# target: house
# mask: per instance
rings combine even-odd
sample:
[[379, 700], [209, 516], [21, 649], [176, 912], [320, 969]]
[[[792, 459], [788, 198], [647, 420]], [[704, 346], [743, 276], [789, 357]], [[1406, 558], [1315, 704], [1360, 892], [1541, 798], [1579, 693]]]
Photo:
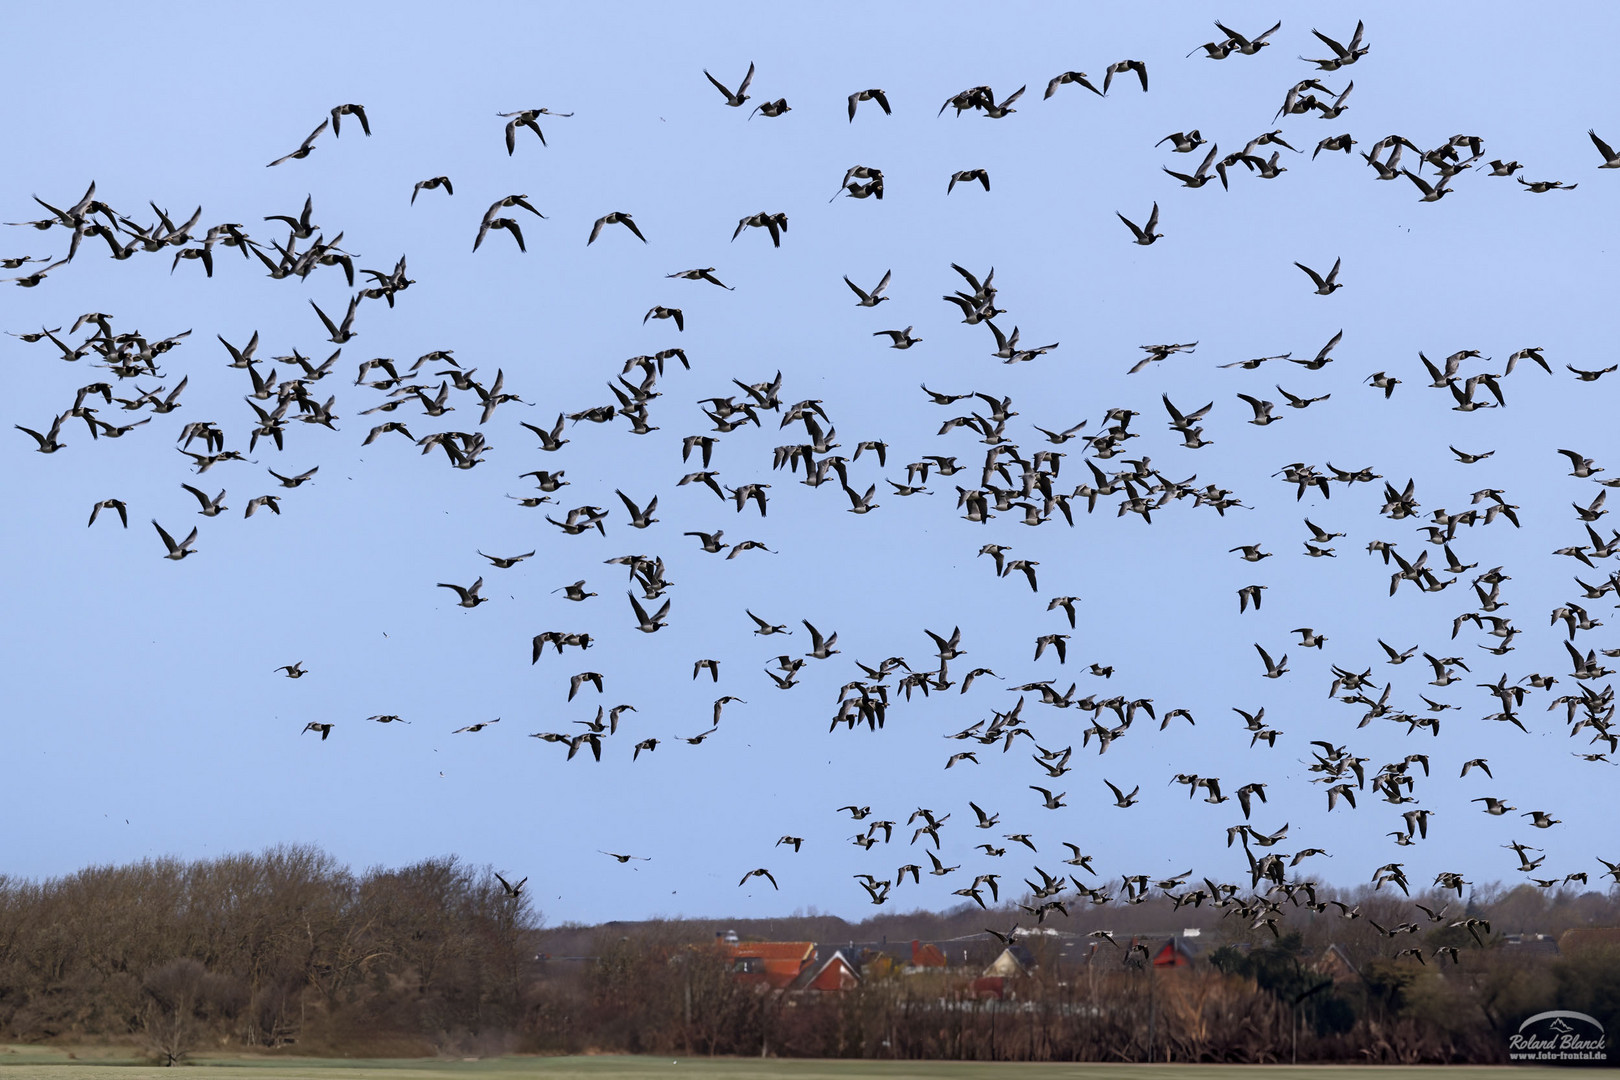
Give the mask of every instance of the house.
[[752, 942], [728, 941], [717, 936], [716, 946], [729, 957], [734, 975], [740, 982], [768, 986], [773, 989], [785, 989], [794, 984], [814, 960], [817, 946], [812, 942]]
[[929, 943], [923, 943], [914, 939], [911, 943], [911, 957], [910, 966], [914, 968], [943, 968], [947, 966], [948, 962], [943, 950], [936, 945]]
[[799, 977], [789, 988], [798, 991], [837, 992], [852, 990], [858, 986], [861, 980], [861, 974], [856, 963], [843, 949], [833, 948], [829, 950], [821, 950], [825, 955], [824, 959], [819, 955], [806, 966]]
[[989, 977], [1012, 977], [1029, 975], [1037, 966], [1034, 955], [1025, 946], [1016, 943], [1007, 946], [984, 970], [983, 975]]
[[1335, 984], [1358, 982], [1361, 978], [1358, 970], [1343, 947], [1337, 944], [1330, 944], [1310, 967], [1313, 972], [1330, 979]]
[[833, 992], [852, 989], [862, 981], [862, 962], [853, 950], [831, 945], [818, 945], [813, 942], [750, 942], [731, 940], [717, 934], [715, 945], [730, 961], [734, 978], [741, 983], [775, 990]]
[[1152, 963], [1155, 968], [1178, 967], [1189, 967], [1202, 950], [1198, 943], [1180, 934], [1169, 938], [1152, 956]]

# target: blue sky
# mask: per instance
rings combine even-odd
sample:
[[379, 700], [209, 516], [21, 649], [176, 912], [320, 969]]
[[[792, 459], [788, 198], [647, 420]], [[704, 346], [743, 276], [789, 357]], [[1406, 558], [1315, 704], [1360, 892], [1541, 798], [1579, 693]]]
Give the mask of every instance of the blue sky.
[[[1604, 620], [1615, 599], [1584, 600], [1570, 577], [1607, 578], [1551, 551], [1587, 539], [1571, 508], [1605, 489], [1567, 475], [1566, 447], [1611, 467], [1615, 375], [1580, 383], [1563, 367], [1606, 367], [1616, 193], [1585, 130], [1620, 141], [1605, 53], [1617, 17], [1598, 6], [1537, 22], [1497, 4], [1462, 22], [1398, 4], [1265, 6], [1129, 9], [819, 6], [814, 16], [721, 5], [673, 22], [642, 6], [327, 9], [16, 12], [4, 51], [14, 86], [36, 88], [0, 120], [9, 153], [0, 206], [16, 222], [77, 201], [87, 184], [123, 215], [238, 223], [266, 243], [312, 194], [315, 221], [364, 267], [388, 270], [403, 253], [416, 283], [390, 308], [368, 300], [329, 380], [339, 431], [293, 424], [286, 443], [195, 476], [173, 446], [183, 424], [213, 419], [244, 452], [252, 414], [221, 344], [261, 333], [260, 357], [332, 352], [309, 301], [336, 315], [352, 295], [335, 268], [285, 282], [219, 247], [213, 279], [163, 253], [114, 262], [98, 238], [34, 289], [0, 289], [3, 330], [67, 327], [89, 310], [154, 339], [192, 330], [142, 388], [189, 379], [180, 409], [112, 442], [65, 421], [62, 452], [40, 456], [13, 424], [44, 430], [102, 370], [6, 337], [9, 520], [0, 601], [12, 617], [4, 813], [16, 822], [0, 871], [46, 877], [92, 863], [316, 842], [359, 867], [453, 852], [532, 879], [548, 919], [868, 910], [852, 876], [926, 860], [902, 839], [861, 852], [843, 803], [901, 821], [919, 805], [950, 815], [940, 851], [959, 873], [898, 889], [891, 904], [946, 907], [970, 870], [1021, 876], [1079, 843], [1103, 874], [1248, 871], [1223, 834], [1241, 812], [1188, 799], [1176, 772], [1270, 785], [1254, 826], [1333, 853], [1304, 867], [1344, 887], [1399, 859], [1415, 883], [1453, 869], [1477, 882], [1516, 881], [1510, 839], [1546, 847], [1548, 876], [1601, 869], [1613, 776], [1546, 703], [1577, 685], [1550, 610], [1573, 600]], [[1246, 504], [1221, 516], [1182, 499], [1145, 522], [1105, 496], [1095, 513], [1027, 529], [1013, 510], [982, 526], [962, 520], [953, 485], [976, 478], [984, 448], [968, 430], [935, 433], [975, 404], [931, 405], [917, 385], [1013, 398], [1007, 434], [1027, 454], [1045, 445], [1033, 426], [1098, 433], [1110, 408], [1137, 410], [1123, 460], [1147, 454], [1166, 477], [1229, 488]], [[766, 518], [682, 486], [681, 438], [710, 428], [697, 403], [780, 372], [784, 403], [820, 398], [843, 445], [885, 439], [889, 463], [851, 462], [851, 486], [884, 488], [924, 454], [956, 455], [969, 470], [856, 516], [836, 482], [812, 490], [771, 466], [779, 417], [720, 437], [713, 464], [725, 483], [771, 483]], [[1042, 747], [1074, 746], [1068, 809], [1043, 810], [1029, 741], [944, 772], [953, 733], [1014, 703], [1006, 687], [1042, 678], [1193, 711], [1197, 727], [1137, 724], [1102, 757], [1080, 743], [1090, 715], [1026, 704], [1023, 716]], [[1476, 162], [1438, 205], [1317, 140], [1349, 131], [1362, 151], [1394, 132], [1427, 150], [1460, 133], [1576, 191], [1534, 195]], [[482, 427], [470, 392], [446, 418], [359, 413], [384, 395], [353, 383], [359, 361], [442, 350], [518, 395]], [[951, 669], [994, 668], [970, 690], [896, 701], [883, 732], [826, 730], [843, 685], [888, 655], [923, 668], [954, 625], [967, 652]], [[1428, 841], [1397, 849], [1402, 810], [1373, 796], [1331, 812], [1306, 767], [1316, 738], [1380, 764], [1427, 752], [1434, 770], [1412, 793], [1434, 815]], [[1503, 489], [1523, 523], [1459, 528], [1452, 550], [1477, 568], [1445, 592], [1389, 591], [1372, 539], [1444, 561], [1414, 528], [1486, 487]], [[693, 365], [666, 369], [645, 437], [613, 424], [571, 424], [556, 454], [520, 426], [605, 404], [625, 358], [679, 345]], [[1183, 189], [1160, 169], [1198, 165], [1155, 141], [1196, 127], [1225, 154], [1275, 127], [1298, 149], [1276, 181], [1234, 167], [1230, 188]], [[1345, 41], [1362, 16], [1371, 52], [1323, 84], [1357, 83], [1339, 119], [1271, 115], [1321, 51], [1311, 27]], [[1508, 407], [1458, 414], [1417, 360], [1478, 348], [1465, 376], [1544, 345], [1553, 376], [1525, 361], [1502, 384]], [[940, 295], [963, 286], [950, 263], [995, 274], [1000, 326], [1056, 351], [1011, 367]], [[1333, 663], [1392, 683], [1396, 708], [1421, 712], [1420, 693], [1454, 704], [1435, 739], [1327, 698]], [[1381, 482], [1296, 499], [1272, 474], [1292, 461], [1364, 468], [1416, 489], [1420, 518], [1379, 517]], [[359, 445], [382, 420], [487, 434], [487, 462], [461, 472], [391, 436]], [[662, 555], [671, 585], [669, 627], [637, 634], [616, 555]], [[1518, 639], [1504, 657], [1455, 616], [1478, 608], [1468, 579], [1499, 564]], [[622, 702], [635, 705], [597, 765], [535, 739]], [[978, 855], [969, 799], [1036, 838], [1038, 857]], [[1119, 79], [1106, 99], [1071, 85], [1042, 101], [1048, 78], [1143, 59], [1151, 92]], [[794, 690], [776, 690], [761, 668], [809, 648], [802, 618], [839, 635], [837, 657], [808, 661]], [[266, 169], [342, 102], [364, 103], [374, 132], [323, 133], [309, 158]], [[935, 114], [951, 94], [977, 84], [1026, 92], [1006, 119]], [[498, 233], [470, 252], [485, 206], [524, 192], [547, 220], [516, 211], [529, 251]], [[1467, 658], [1473, 677], [1437, 690], [1422, 659], [1387, 667], [1378, 641]], [[1184, 55], [1218, 35], [1211, 16], [1246, 34], [1284, 23], [1257, 57]], [[1476, 683], [1557, 675], [1527, 699], [1520, 733]], [[1071, 631], [1049, 597], [1081, 596], [1067, 664], [1031, 659], [1036, 635]], [[1255, 428], [1239, 392], [1280, 402], [1276, 387], [1329, 400]], [[1200, 450], [1166, 430], [1162, 393], [1186, 411], [1214, 401]], [[0, 255], [62, 256], [66, 232], [8, 229]], [[565, 536], [542, 519], [584, 504], [609, 508], [605, 535]], [[530, 637], [544, 630], [589, 631], [598, 645], [529, 663]], [[1282, 352], [1308, 358], [1340, 328], [1345, 337], [1326, 368], [1218, 366]], [[547, 118], [507, 156], [499, 112], [542, 106], [574, 116]], [[884, 170], [885, 200], [828, 199], [855, 164]], [[1037, 593], [975, 553], [988, 542], [1039, 562]], [[682, 533], [715, 529], [769, 546], [726, 561]], [[520, 508], [535, 468], [567, 471], [556, 505]], [[1564, 819], [1545, 832], [1468, 802], [1484, 795]], [[196, 558], [165, 562], [150, 518], [179, 535], [200, 524]], [[1303, 556], [1304, 518], [1345, 535], [1332, 559]], [[614, 490], [659, 501], [657, 526], [632, 531]], [[1283, 736], [1253, 749], [1235, 712], [1262, 707]], [[1145, 344], [1197, 341], [1197, 349], [1127, 376]], [[1321, 298], [1293, 262], [1325, 270], [1341, 257], [1344, 289]], [[760, 211], [789, 215], [781, 249], [737, 220]], [[733, 85], [756, 63], [750, 103], [730, 110], [702, 73]], [[438, 584], [482, 577], [490, 603], [466, 611]], [[1141, 223], [1156, 200], [1164, 239], [1137, 247], [1115, 213]], [[892, 269], [889, 303], [859, 309], [841, 277], [868, 288]], [[1060, 491], [1089, 479], [1079, 439], [1063, 445]], [[229, 512], [207, 520], [181, 484], [228, 491]], [[628, 210], [650, 242], [613, 227], [587, 249], [594, 219]], [[132, 523], [83, 523], [96, 500], [125, 499]], [[895, 115], [865, 103], [850, 124], [845, 97], [884, 87]], [[719, 694], [736, 694], [715, 736], [692, 748]], [[565, 702], [570, 674], [601, 671], [606, 688]], [[744, 609], [796, 629], [792, 637], [756, 638]], [[311, 484], [282, 492], [267, 474], [320, 466]], [[923, 343], [895, 352], [873, 333], [910, 325]], [[1265, 680], [1253, 644], [1291, 660], [1282, 679]], [[1262, 612], [1237, 614], [1237, 588], [1267, 584]], [[1137, 807], [1114, 808], [1104, 779], [1143, 790]], [[709, 265], [735, 292], [667, 275]], [[687, 329], [641, 318], [654, 304], [682, 307]], [[575, 605], [552, 591], [583, 577], [600, 596]], [[952, 171], [983, 167], [993, 189], [946, 184]], [[284, 495], [280, 517], [240, 511], [264, 493]], [[442, 173], [456, 187], [409, 200], [413, 183]], [[757, 865], [773, 869], [782, 891], [736, 881]], [[536, 556], [510, 570], [491, 569], [479, 551]], [[694, 659], [721, 659], [720, 683], [690, 678]], [[1403, 380], [1390, 400], [1364, 382], [1380, 369]], [[1227, 549], [1257, 542], [1276, 556], [1250, 565]], [[1583, 651], [1615, 642], [1607, 626], [1575, 635]], [[1495, 779], [1456, 773], [1473, 756], [1489, 758]], [[748, 111], [781, 96], [793, 110], [774, 120]], [[1297, 626], [1327, 634], [1324, 650], [1299, 648]], [[336, 724], [325, 743], [299, 731], [310, 720]], [[1462, 466], [1447, 445], [1495, 456]], [[599, 850], [651, 857], [621, 867]]]

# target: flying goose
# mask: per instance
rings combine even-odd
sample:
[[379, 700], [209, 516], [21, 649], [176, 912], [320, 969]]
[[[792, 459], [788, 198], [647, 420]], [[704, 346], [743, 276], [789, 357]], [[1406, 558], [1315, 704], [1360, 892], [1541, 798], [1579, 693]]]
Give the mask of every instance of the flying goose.
[[152, 523], [163, 541], [167, 549], [166, 558], [177, 561], [196, 553], [192, 548], [198, 536], [198, 531], [195, 526], [186, 538], [177, 545], [173, 539], [154, 518]]
[[587, 671], [578, 673], [570, 677], [570, 687], [567, 700], [572, 701], [582, 686], [588, 683], [592, 685], [598, 693], [603, 693], [603, 676], [599, 673]]
[[886, 271], [879, 283], [869, 293], [853, 283], [846, 274], [844, 280], [848, 286], [858, 297], [857, 306], [866, 307], [873, 307], [890, 298], [883, 295], [891, 280], [892, 271]]
[[885, 90], [878, 88], [873, 88], [855, 92], [848, 96], [848, 117], [851, 124], [855, 117], [858, 103], [864, 101], [875, 101], [886, 115], [892, 115], [890, 106]]
[[625, 505], [630, 515], [629, 525], [634, 528], [644, 529], [660, 520], [650, 516], [656, 511], [658, 499], [656, 495], [649, 501], [644, 510], [622, 492], [616, 489], [615, 493]]
[[1615, 169], [1620, 168], [1620, 156], [1601, 138], [1596, 134], [1595, 129], [1589, 129], [1589, 137], [1604, 159], [1604, 163], [1598, 168], [1607, 169]]
[[1556, 180], [1530, 182], [1521, 177], [1514, 177], [1518, 182], [1525, 187], [1528, 193], [1544, 193], [1555, 190], [1571, 191], [1576, 189], [1578, 185]]
[[1138, 794], [1140, 790], [1139, 784], [1128, 794], [1123, 793], [1121, 789], [1110, 781], [1104, 779], [1105, 784], [1111, 789], [1115, 797], [1115, 805], [1121, 808], [1128, 808], [1138, 802]]
[[315, 140], [332, 122], [330, 117], [323, 120], [319, 126], [305, 139], [297, 149], [271, 162], [267, 167], [273, 167], [281, 164], [289, 160], [301, 160], [307, 157], [313, 150]]
[[1300, 58], [1318, 65], [1318, 70], [1335, 71], [1346, 65], [1353, 64], [1369, 51], [1368, 47], [1362, 44], [1364, 24], [1359, 20], [1348, 46], [1342, 45], [1313, 28], [1312, 34], [1331, 49], [1335, 55], [1327, 59], [1318, 59]]
[[891, 340], [891, 347], [900, 350], [908, 349], [923, 340], [919, 337], [915, 337], [912, 333], [913, 327], [909, 325], [903, 330], [883, 330], [874, 332], [872, 336], [888, 336]]
[[1143, 246], [1149, 246], [1164, 235], [1156, 231], [1159, 220], [1159, 208], [1155, 201], [1145, 227], [1139, 227], [1120, 213], [1116, 212], [1116, 216], [1130, 229], [1135, 238], [1134, 242]]
[[1297, 261], [1293, 264], [1307, 274], [1314, 283], [1317, 295], [1327, 296], [1343, 286], [1336, 280], [1339, 272], [1342, 259], [1336, 259], [1335, 263], [1325, 278], [1312, 269]]
[[417, 182], [414, 186], [410, 202], [413, 206], [417, 196], [421, 190], [435, 190], [441, 187], [446, 191], [447, 195], [453, 195], [453, 186], [449, 177], [441, 175]]
[[358, 308], [359, 296], [351, 300], [341, 324], [334, 323], [314, 301], [310, 300], [312, 306], [328, 331], [330, 341], [339, 345], [345, 344], [357, 335], [351, 329]]
[[455, 584], [437, 583], [436, 586], [453, 590], [459, 597], [458, 606], [471, 609], [490, 599], [478, 595], [483, 583], [481, 575], [470, 587], [463, 587]]
[[1061, 85], [1079, 85], [1099, 96], [1103, 96], [1103, 91], [1098, 90], [1089, 80], [1089, 76], [1085, 73], [1080, 71], [1066, 71], [1052, 78], [1049, 82], [1043, 96], [1043, 100], [1051, 98]]
[[555, 113], [547, 108], [535, 108], [496, 114], [502, 118], [509, 118], [505, 128], [505, 140], [509, 157], [514, 153], [517, 127], [525, 127], [534, 132], [541, 142], [543, 146], [547, 145], [544, 135], [537, 122], [539, 116], [545, 115], [563, 117], [571, 117], [574, 113]]
[[[533, 556], [535, 551], [509, 557], [501, 557], [491, 556], [478, 549], [477, 553], [491, 562], [494, 567], [502, 569], [508, 569]], [[576, 584], [583, 585], [583, 581]]]
[[1055, 810], [1067, 805], [1062, 801], [1068, 793], [1064, 792], [1054, 795], [1050, 790], [1034, 785], [1027, 785], [1030, 789], [1039, 792], [1043, 797], [1045, 809]]
[[1206, 142], [1197, 128], [1186, 132], [1176, 132], [1166, 136], [1158, 142], [1155, 147], [1169, 141], [1172, 145], [1172, 152], [1181, 153], [1189, 153]]
[[987, 169], [975, 168], [974, 169], [960, 170], [952, 173], [948, 184], [947, 195], [952, 191], [958, 182], [969, 183], [976, 181], [980, 182], [986, 192], [990, 192], [990, 180]]
[[507, 217], [486, 217], [482, 222], [475, 238], [475, 242], [472, 250], [476, 252], [483, 242], [488, 233], [493, 229], [504, 230], [509, 233], [517, 244], [521, 252], [526, 253], [526, 245], [518, 222], [514, 219]]
[[[1199, 189], [1213, 179], [1208, 173], [1218, 154], [1218, 144], [1212, 144], [1211, 149], [1203, 161], [1192, 175], [1181, 173], [1162, 166], [1163, 171], [1182, 182], [1185, 187]], [[1215, 167], [1223, 188], [1228, 187], [1226, 164], [1222, 162]], [[1151, 221], [1148, 229], [1151, 231]]]
[[781, 234], [787, 230], [787, 214], [781, 213], [761, 212], [746, 216], [740, 219], [732, 237], [733, 242], [745, 228], [753, 227], [766, 229], [771, 237], [774, 247], [780, 248]]
[[1123, 75], [1134, 71], [1139, 78], [1143, 92], [1148, 92], [1148, 77], [1145, 64], [1138, 60], [1123, 60], [1112, 64], [1106, 68], [1102, 94], [1106, 96], [1111, 84], [1113, 76], [1117, 74]]
[[652, 633], [667, 625], [665, 619], [670, 609], [671, 601], [667, 600], [651, 618], [633, 594], [627, 594], [638, 622], [637, 629], [645, 633]]
[[755, 73], [755, 65], [751, 62], [747, 73], [734, 93], [716, 79], [705, 69], [703, 73], [711, 83], [725, 98], [725, 104], [732, 107], [739, 107], [749, 99], [747, 92]]
[[994, 119], [1004, 118], [1017, 110], [1010, 106], [1027, 90], [1027, 84], [1016, 90], [1000, 103], [996, 104], [993, 94], [987, 95], [987, 99], [980, 103], [986, 117]]
[[994, 101], [993, 89], [989, 86], [981, 85], [960, 92], [947, 99], [937, 115], [942, 115], [945, 108], [954, 107], [958, 117], [962, 112], [974, 109], [985, 108]]
[[594, 222], [592, 230], [587, 242], [587, 247], [596, 240], [605, 226], [613, 224], [621, 224], [631, 231], [634, 235], [644, 243], [648, 242], [629, 214], [624, 212], [614, 211], [599, 218]]
[[199, 512], [202, 516], [212, 517], [217, 516], [228, 508], [222, 503], [226, 493], [223, 489], [218, 495], [211, 499], [203, 492], [188, 484], [181, 484], [182, 488], [195, 496], [201, 505]]
[[[1318, 101], [1314, 102], [1314, 106], [1320, 114], [1321, 118], [1330, 120], [1338, 118], [1347, 108], [1345, 102], [1355, 86], [1352, 79], [1344, 90], [1336, 96], [1331, 105]], [[1336, 142], [1354, 144], [1347, 134], [1336, 138]], [[1348, 145], [1328, 147], [1331, 149], [1344, 149], [1347, 154], [1351, 152]]]
[[297, 218], [287, 215], [268, 215], [263, 218], [267, 221], [278, 220], [286, 223], [290, 230], [291, 236], [300, 239], [310, 239], [321, 227], [311, 222], [312, 210], [312, 196], [308, 196], [301, 212]]
[[758, 105], [750, 114], [749, 119], [751, 120], [755, 114], [761, 114], [769, 118], [779, 117], [792, 109], [785, 98], [778, 99]]
[[1279, 661], [1274, 662], [1264, 648], [1255, 642], [1255, 647], [1266, 667], [1263, 677], [1275, 679], [1287, 672], [1287, 654], [1283, 655]]
[[[843, 489], [852, 504], [848, 512], [859, 514], [865, 514], [879, 507], [879, 505], [871, 501], [875, 497], [876, 487], [873, 483], [863, 496], [846, 485]], [[732, 554], [729, 558], [735, 556], [738, 549], [734, 548]]]
[[1003, 334], [990, 319], [986, 319], [985, 323], [991, 330], [999, 348], [991, 355], [1009, 364], [1029, 361], [1054, 350], [1059, 346], [1058, 342], [1030, 349], [1021, 349], [1018, 345], [1020, 330], [1016, 325], [1010, 335]]
[[47, 434], [42, 435], [38, 432], [20, 425], [13, 425], [17, 429], [34, 438], [38, 444], [37, 452], [48, 454], [58, 451], [67, 444], [58, 441], [61, 424], [72, 413], [68, 412], [54, 418]]
[[[745, 884], [751, 878], [758, 877], [762, 877], [770, 881], [774, 889], [779, 889], [776, 880], [769, 869], [761, 867], [748, 871], [739, 882], [739, 887]], [[782, 842], [778, 840], [778, 845]], [[796, 844], [794, 849], [797, 850]]]
[[[832, 655], [841, 651], [831, 647], [837, 643], [838, 635], [836, 631], [825, 637], [811, 624], [806, 620], [800, 620], [811, 635], [812, 650], [804, 655], [818, 659], [828, 659]], [[779, 628], [766, 629], [767, 624], [750, 614], [761, 627], [756, 633], [763, 633], [781, 632]]]
[[1584, 457], [1574, 451], [1560, 448], [1557, 452], [1569, 458], [1573, 469], [1568, 475], [1577, 478], [1587, 478], [1598, 472], [1604, 471], [1602, 467], [1594, 467], [1593, 459]]
[[1576, 376], [1578, 381], [1589, 382], [1595, 382], [1604, 375], [1617, 370], [1617, 365], [1612, 365], [1596, 370], [1577, 369], [1566, 363], [1566, 369]]
[[1445, 177], [1437, 184], [1431, 185], [1415, 174], [1403, 168], [1400, 172], [1409, 178], [1422, 194], [1419, 202], [1437, 202], [1445, 195], [1450, 193], [1450, 189], [1446, 186], [1449, 182], [1450, 176]]
[[494, 873], [494, 877], [501, 886], [506, 897], [510, 899], [519, 899], [523, 888], [529, 879], [527, 875], [514, 886], [498, 873]]
[[284, 488], [296, 488], [311, 479], [320, 467], [316, 466], [305, 472], [292, 477], [284, 476], [272, 470], [268, 470], [272, 476], [276, 478]]
[[786, 629], [786, 624], [777, 625], [769, 623], [755, 615], [745, 608], [745, 614], [756, 623], [755, 635], [767, 636], [773, 634], [786, 634], [791, 635], [792, 631]]
[[358, 119], [366, 136], [371, 136], [368, 119], [363, 105], [350, 103], [336, 106], [330, 110], [330, 115], [334, 137], [340, 137], [340, 125], [342, 116], [351, 115]]
[[715, 267], [711, 267], [690, 269], [665, 275], [666, 278], [700, 281], [705, 281], [729, 291], [735, 291], [734, 287], [728, 286], [714, 276]]
[[1255, 55], [1262, 49], [1270, 44], [1266, 39], [1280, 29], [1281, 21], [1276, 22], [1272, 27], [1253, 38], [1247, 38], [1216, 20], [1215, 24], [1220, 31], [1227, 35], [1227, 45], [1243, 55]]
[[123, 501], [113, 498], [100, 501], [93, 505], [91, 514], [87, 525], [93, 525], [99, 513], [103, 509], [115, 510], [118, 514], [123, 525], [127, 530], [128, 524], [127, 506]]

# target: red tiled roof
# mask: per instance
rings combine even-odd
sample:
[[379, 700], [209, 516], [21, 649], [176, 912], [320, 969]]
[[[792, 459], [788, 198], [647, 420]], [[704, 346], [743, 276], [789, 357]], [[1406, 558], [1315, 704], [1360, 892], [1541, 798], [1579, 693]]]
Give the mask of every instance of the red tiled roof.
[[728, 944], [724, 947], [732, 958], [755, 958], [772, 961], [788, 961], [803, 962], [811, 957], [815, 949], [814, 942], [741, 942]]

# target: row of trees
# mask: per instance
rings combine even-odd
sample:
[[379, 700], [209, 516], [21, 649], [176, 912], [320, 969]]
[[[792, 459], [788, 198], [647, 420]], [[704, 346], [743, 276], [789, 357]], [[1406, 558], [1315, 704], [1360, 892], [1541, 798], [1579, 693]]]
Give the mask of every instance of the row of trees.
[[524, 1025], [537, 921], [525, 897], [513, 899], [488, 870], [476, 870], [451, 857], [356, 875], [313, 847], [282, 847], [265, 852], [191, 863], [165, 859], [118, 867], [98, 867], [42, 883], [0, 879], [0, 1031], [24, 1040], [143, 1036], [170, 1061], [200, 1045], [257, 1047], [350, 1045], [381, 1040], [425, 1052], [453, 1040], [503, 1039]]
[[683, 944], [663, 926], [601, 940], [598, 961], [574, 978], [554, 977], [543, 982], [542, 1009], [573, 1021], [548, 1027], [535, 1046], [561, 1052], [601, 1049], [635, 1053], [1040, 1061], [1482, 1063], [1505, 1062], [1509, 1037], [1524, 1018], [1548, 1008], [1567, 1008], [1592, 1014], [1611, 1031], [1620, 1031], [1620, 950], [1598, 948], [1567, 958], [1500, 945], [1463, 954], [1462, 964], [1441, 966], [1381, 957], [1360, 967], [1360, 976], [1336, 982], [1318, 973], [1298, 931], [1248, 947], [1223, 946], [1192, 967], [1170, 969], [1135, 963], [1062, 964], [1055, 941], [1028, 939], [1039, 965], [1030, 976], [1016, 981], [1007, 1000], [977, 996], [970, 976], [950, 970], [908, 975], [869, 964], [860, 986], [846, 993], [803, 996], [751, 988], [731, 979], [723, 953], [704, 945]]
[[[1159, 971], [1106, 946], [1091, 963], [1057, 937], [1024, 937], [1039, 965], [1005, 1000], [985, 1000], [973, 991], [974, 966], [905, 976], [893, 964], [868, 963], [855, 991], [801, 996], [757, 989], [736, 979], [708, 921], [541, 928], [539, 915], [490, 871], [448, 857], [356, 874], [315, 848], [285, 848], [194, 863], [165, 860], [91, 869], [46, 883], [0, 879], [0, 1039], [140, 1042], [171, 1064], [200, 1049], [258, 1048], [364, 1056], [505, 1052], [613, 1052], [997, 1060], [1490, 1062], [1504, 1060], [1508, 1036], [1526, 1016], [1552, 1007], [1585, 1011], [1620, 1033], [1620, 952], [1599, 947], [1566, 957], [1502, 941], [1502, 930], [1549, 933], [1571, 926], [1620, 925], [1620, 897], [1593, 892], [1478, 891], [1458, 911], [1494, 924], [1483, 947], [1445, 920], [1391, 940], [1367, 925], [1394, 926], [1411, 911], [1409, 899], [1366, 890], [1356, 896], [1365, 919], [1290, 907], [1277, 936], [1211, 908], [1173, 910], [1162, 899], [1126, 908], [1082, 909], [1058, 923], [1072, 936], [1106, 924], [1122, 939], [1136, 931], [1200, 925], [1212, 949], [1189, 968]], [[944, 913], [883, 914], [865, 925], [813, 914], [738, 927], [751, 938], [839, 942], [952, 938], [1011, 923], [1020, 913], [962, 908]], [[1316, 964], [1330, 942], [1344, 950], [1358, 976], [1333, 983]], [[1397, 956], [1414, 946], [1457, 945], [1462, 963]], [[966, 949], [982, 964], [991, 944], [984, 935], [946, 950], [960, 963]], [[1445, 897], [1416, 897], [1439, 911]]]

